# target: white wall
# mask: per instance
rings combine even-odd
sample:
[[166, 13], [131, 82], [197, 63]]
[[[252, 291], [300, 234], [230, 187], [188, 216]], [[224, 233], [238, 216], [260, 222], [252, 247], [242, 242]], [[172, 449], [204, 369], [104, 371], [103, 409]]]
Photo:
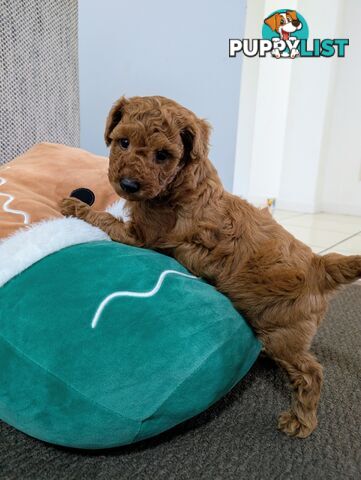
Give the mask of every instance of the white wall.
[[[307, 19], [311, 38], [351, 38], [345, 59], [331, 58], [285, 60], [265, 59], [246, 59], [243, 64], [241, 99], [247, 96], [249, 100], [240, 110], [234, 191], [254, 202], [261, 203], [268, 197], [277, 197], [277, 207], [303, 211], [330, 211], [344, 213], [361, 213], [360, 163], [361, 157], [360, 139], [361, 77], [361, 41], [359, 23], [361, 4], [358, 0], [301, 0], [294, 0], [286, 6], [297, 9]], [[248, 3], [246, 31], [261, 23], [266, 16], [280, 6], [277, 0], [260, 0]]]
[[[292, 62], [283, 60], [277, 61], [273, 57], [260, 58], [244, 58], [241, 88], [241, 98], [252, 98], [253, 105], [245, 103], [240, 107], [237, 152], [237, 172], [234, 179], [234, 191], [257, 203], [269, 197], [274, 197], [278, 195], [283, 156], [283, 150], [284, 142], [280, 135], [281, 127], [286, 121]], [[260, 38], [264, 19], [273, 11], [278, 8], [276, 0], [267, 0], [248, 3], [246, 30], [248, 38]], [[252, 134], [246, 138], [243, 131], [251, 122], [253, 123]], [[288, 7], [295, 8], [296, 0], [289, 0]], [[248, 105], [248, 109], [244, 108]]]
[[357, 0], [348, 0], [343, 3], [342, 15], [338, 27], [338, 36], [343, 37], [350, 37], [350, 43], [349, 52], [345, 59], [339, 59], [335, 71], [332, 93], [328, 115], [328, 121], [324, 141], [324, 147], [322, 153], [322, 168], [320, 174], [317, 200], [322, 210], [331, 212], [356, 214], [361, 215], [361, 78], [361, 30], [358, 22], [361, 17], [361, 2]]
[[121, 0], [79, 0], [79, 58], [80, 80], [81, 146], [93, 152], [106, 155], [106, 149], [103, 143], [103, 131], [105, 118], [112, 103], [122, 95], [161, 95], [173, 98], [211, 122], [214, 128], [212, 139], [211, 157], [228, 189], [232, 189], [236, 141], [241, 61], [228, 58], [228, 38], [243, 36], [245, 9], [245, 0], [228, 0], [224, 2], [217, 0], [183, 0], [179, 2], [164, 0], [134, 0], [126, 2]]
[[[240, 86], [240, 106], [238, 114], [237, 141], [235, 169], [233, 181], [233, 191], [244, 196], [248, 193], [250, 180], [251, 171], [253, 164], [253, 142], [255, 130], [256, 108], [258, 88], [258, 81], [260, 66], [260, 62], [255, 58], [244, 57], [242, 61], [242, 72]], [[247, 4], [247, 11], [244, 38], [258, 38], [260, 34], [260, 19], [262, 19], [264, 14], [264, 1], [258, 1]]]
[[[317, 201], [317, 194], [322, 151], [327, 120], [328, 104], [332, 105], [333, 99], [333, 75], [338, 62], [337, 57], [315, 59], [311, 58], [299, 59], [293, 63], [288, 108], [288, 115], [285, 128], [283, 166], [278, 197], [278, 206], [285, 208], [313, 212], [321, 208]], [[327, 16], [325, 12], [326, 0], [315, 2], [311, 0], [298, 1], [303, 16], [308, 20], [311, 38], [334, 38], [337, 30], [337, 23], [341, 13], [341, 2], [337, 0], [327, 0]]]

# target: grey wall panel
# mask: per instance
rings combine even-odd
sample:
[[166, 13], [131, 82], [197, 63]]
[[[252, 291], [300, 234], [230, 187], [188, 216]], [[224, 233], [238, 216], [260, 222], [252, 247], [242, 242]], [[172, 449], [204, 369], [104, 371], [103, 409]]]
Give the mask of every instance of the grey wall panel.
[[0, 163], [5, 163], [24, 151], [37, 142], [46, 141], [78, 146], [80, 137], [79, 122], [78, 41], [77, 35], [78, 27], [78, 0], [0, 0]]

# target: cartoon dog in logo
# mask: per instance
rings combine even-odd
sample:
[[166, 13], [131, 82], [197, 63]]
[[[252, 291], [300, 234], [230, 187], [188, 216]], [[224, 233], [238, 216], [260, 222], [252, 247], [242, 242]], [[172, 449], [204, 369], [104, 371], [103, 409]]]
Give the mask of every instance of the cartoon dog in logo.
[[[288, 10], [284, 13], [276, 13], [270, 16], [264, 20], [265, 24], [269, 26], [271, 29], [279, 34], [281, 40], [285, 41], [289, 40], [293, 41], [298, 39], [290, 34], [296, 31], [302, 29], [303, 26], [301, 21], [298, 19], [296, 11]], [[299, 51], [295, 48], [291, 49], [290, 53], [283, 51], [281, 55], [279, 48], [274, 48], [271, 54], [277, 58], [284, 57], [289, 57], [294, 58], [299, 55]]]

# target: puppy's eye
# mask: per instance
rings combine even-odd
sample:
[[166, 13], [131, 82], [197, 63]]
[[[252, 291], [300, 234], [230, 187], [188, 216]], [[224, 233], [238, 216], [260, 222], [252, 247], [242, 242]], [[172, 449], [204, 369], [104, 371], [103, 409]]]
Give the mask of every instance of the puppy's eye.
[[127, 149], [129, 147], [129, 143], [130, 143], [128, 139], [126, 138], [121, 138], [119, 141], [120, 146], [125, 149]]
[[281, 18], [280, 23], [282, 25], [284, 25], [285, 22], [283, 18]]
[[159, 150], [158, 152], [157, 150], [155, 157], [157, 162], [162, 162], [168, 159], [169, 157], [169, 153], [165, 150]]

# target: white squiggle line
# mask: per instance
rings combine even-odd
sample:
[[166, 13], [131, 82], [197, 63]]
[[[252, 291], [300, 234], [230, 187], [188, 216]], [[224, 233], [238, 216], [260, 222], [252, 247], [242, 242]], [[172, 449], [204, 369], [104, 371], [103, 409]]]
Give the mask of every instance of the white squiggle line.
[[[30, 218], [29, 214], [23, 211], [10, 208], [9, 207], [10, 203], [14, 200], [15, 197], [10, 194], [0, 192], [0, 196], [5, 196], [8, 200], [4, 203], [3, 207], [2, 207], [4, 211], [8, 213], [12, 213], [18, 215], [22, 215], [24, 218], [24, 222], [22, 222], [26, 225], [30, 223]], [[0, 178], [0, 186], [1, 186], [7, 183], [5, 179], [1, 177]]]
[[125, 296], [134, 297], [147, 298], [155, 295], [159, 291], [161, 287], [165, 277], [169, 274], [174, 274], [194, 279], [197, 279], [197, 277], [192, 275], [172, 270], [164, 270], [161, 274], [154, 288], [147, 292], [139, 292], [123, 291], [115, 292], [107, 296], [100, 304], [93, 318], [91, 326], [95, 328], [104, 309], [109, 302], [113, 299], [117, 297], [121, 297]]

